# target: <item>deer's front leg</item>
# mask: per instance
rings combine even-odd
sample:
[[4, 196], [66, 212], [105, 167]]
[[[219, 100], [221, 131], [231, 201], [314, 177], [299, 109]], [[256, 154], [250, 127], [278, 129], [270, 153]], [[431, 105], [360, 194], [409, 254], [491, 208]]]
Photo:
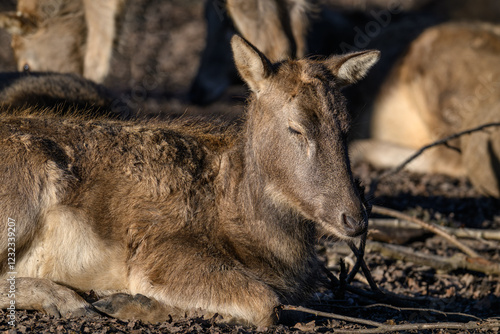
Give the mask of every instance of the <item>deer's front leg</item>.
[[38, 278], [20, 277], [10, 281], [3, 279], [0, 283], [0, 308], [7, 309], [11, 304], [12, 299], [16, 309], [31, 310], [37, 310], [59, 318], [61, 316], [65, 317], [94, 316], [98, 315], [86, 301], [74, 291], [45, 278]]
[[[270, 326], [277, 321], [275, 310], [281, 303], [277, 292], [262, 279], [260, 273], [255, 273], [224, 252], [208, 242], [182, 235], [170, 238], [158, 238], [159, 243], [155, 244], [156, 240], [148, 242], [142, 242], [129, 262], [129, 290], [134, 294], [139, 294], [155, 299], [161, 304], [176, 310], [181, 310], [181, 314], [201, 311], [207, 318], [216, 313], [222, 316], [224, 322], [249, 324], [260, 326]], [[152, 254], [162, 254], [154, 257]]]

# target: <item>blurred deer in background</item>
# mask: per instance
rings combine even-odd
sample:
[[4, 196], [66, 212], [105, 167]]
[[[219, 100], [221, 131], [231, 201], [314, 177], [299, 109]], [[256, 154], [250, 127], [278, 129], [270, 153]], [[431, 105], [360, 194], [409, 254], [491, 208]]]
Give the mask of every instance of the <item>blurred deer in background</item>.
[[208, 104], [218, 98], [230, 84], [235, 73], [229, 50], [229, 40], [232, 34], [237, 31], [258, 48], [272, 61], [277, 61], [304, 56], [307, 50], [306, 39], [309, 27], [310, 14], [315, 11], [315, 5], [310, 0], [206, 0], [205, 15], [207, 22], [207, 34], [206, 45], [200, 61], [200, 68], [190, 90], [190, 101], [199, 104]]
[[61, 115], [71, 114], [76, 116], [85, 117], [102, 116], [114, 118], [127, 119], [130, 115], [130, 111], [122, 101], [112, 95], [104, 86], [97, 84], [78, 75], [70, 73], [34, 73], [13, 72], [9, 73], [0, 73], [0, 112], [15, 112], [20, 109], [36, 111], [44, 110], [49, 113]]
[[120, 16], [125, 4], [126, 0], [18, 0], [17, 12], [0, 13], [0, 27], [8, 30], [12, 35], [12, 45], [19, 70], [66, 72], [79, 74], [96, 82], [102, 82], [108, 73], [117, 27], [116, 21]]
[[[352, 152], [359, 157], [362, 156], [377, 167], [394, 167], [422, 146], [455, 133], [487, 123], [500, 121], [500, 26], [486, 23], [449, 23], [429, 28], [415, 40], [389, 76], [374, 104], [374, 109], [371, 118], [371, 140], [354, 143]], [[500, 127], [493, 127], [454, 140], [450, 143], [455, 149], [443, 146], [432, 148], [407, 166], [410, 170], [425, 173], [441, 173], [453, 176], [467, 176], [478, 191], [486, 195], [500, 197]]]
[[[422, 0], [404, 1], [382, 0], [342, 0], [328, 1], [328, 6], [320, 6], [321, 2], [311, 0], [303, 1], [254, 0], [248, 1], [241, 0], [227, 1], [227, 9], [225, 0], [207, 0], [205, 11], [207, 25], [207, 39], [197, 75], [192, 84], [189, 96], [192, 102], [198, 104], [208, 104], [219, 98], [231, 83], [236, 82], [235, 71], [230, 60], [229, 39], [234, 31], [238, 31], [276, 60], [308, 54], [317, 55], [326, 55], [339, 52], [339, 44], [351, 44], [369, 24], [373, 30], [364, 38], [373, 41], [355, 49], [369, 48], [382, 49], [383, 58], [377, 67], [382, 72], [387, 72], [393, 64], [398, 55], [421, 30], [430, 25], [449, 20], [473, 20], [500, 21], [500, 0]], [[385, 75], [381, 73], [369, 76], [374, 85], [365, 83], [357, 88], [371, 91], [375, 93]], [[373, 97], [370, 93], [368, 99], [359, 103], [361, 107], [372, 103]], [[380, 27], [375, 25], [385, 20]], [[297, 47], [289, 49], [290, 44]], [[347, 52], [341, 47], [342, 52]]]
[[235, 26], [238, 32], [265, 54], [270, 60], [274, 62], [286, 59], [295, 58], [303, 58], [306, 52], [306, 36], [309, 25], [309, 15], [313, 8], [311, 0], [227, 0], [227, 11]]

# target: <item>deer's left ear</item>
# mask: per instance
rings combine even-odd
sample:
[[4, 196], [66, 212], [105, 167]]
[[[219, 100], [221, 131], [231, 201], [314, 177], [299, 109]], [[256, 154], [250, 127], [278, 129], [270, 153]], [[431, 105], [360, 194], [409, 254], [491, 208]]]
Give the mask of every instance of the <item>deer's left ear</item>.
[[272, 66], [269, 60], [260, 51], [247, 41], [238, 35], [234, 35], [231, 40], [231, 44], [233, 52], [235, 64], [242, 78], [250, 87], [253, 92], [257, 93], [263, 89], [268, 81], [268, 79], [272, 72]]
[[373, 65], [377, 63], [380, 57], [380, 51], [374, 50], [358, 52], [332, 57], [325, 61], [336, 77], [340, 80], [342, 85], [346, 86], [355, 83], [364, 77]]

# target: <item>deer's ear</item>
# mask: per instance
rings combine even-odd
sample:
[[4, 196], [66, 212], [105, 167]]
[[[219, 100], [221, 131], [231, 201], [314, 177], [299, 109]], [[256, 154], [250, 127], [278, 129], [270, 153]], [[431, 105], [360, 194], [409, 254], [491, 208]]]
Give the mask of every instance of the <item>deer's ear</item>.
[[5, 12], [0, 14], [0, 28], [4, 29], [8, 32], [13, 35], [23, 35], [28, 34], [34, 32], [37, 28], [37, 26], [33, 19], [27, 17], [19, 12]]
[[360, 80], [367, 74], [371, 67], [377, 63], [380, 57], [380, 52], [376, 50], [370, 50], [368, 51], [357, 52], [339, 56], [335, 56], [327, 60], [328, 65], [341, 82], [342, 85], [346, 86], [354, 83]]
[[244, 81], [249, 85], [251, 90], [257, 93], [262, 90], [266, 83], [268, 78], [272, 72], [272, 66], [269, 60], [257, 49], [247, 41], [238, 35], [234, 35], [231, 40], [231, 44], [235, 63], [239, 73]]

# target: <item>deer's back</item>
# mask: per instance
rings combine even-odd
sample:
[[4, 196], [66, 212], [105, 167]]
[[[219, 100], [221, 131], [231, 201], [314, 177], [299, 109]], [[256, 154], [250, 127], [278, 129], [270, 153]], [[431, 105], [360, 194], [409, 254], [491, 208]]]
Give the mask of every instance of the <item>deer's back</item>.
[[[139, 207], [149, 202], [161, 207], [165, 201], [173, 201], [170, 210], [178, 205], [180, 210], [185, 210], [185, 198], [210, 185], [218, 171], [218, 153], [226, 148], [228, 141], [226, 136], [212, 134], [208, 128], [198, 130], [180, 125], [134, 124], [101, 120], [87, 121], [36, 116], [23, 117], [15, 116], [4, 116], [0, 124], [1, 163], [4, 167], [7, 187], [13, 189], [29, 181], [31, 175], [40, 179], [41, 187], [55, 187], [48, 202], [82, 208], [92, 217], [100, 234], [117, 238], [121, 237], [113, 225], [113, 221], [129, 221], [135, 212], [152, 212]], [[26, 193], [37, 191], [33, 186], [26, 185]]]
[[[408, 145], [416, 148], [429, 142], [482, 123], [487, 119], [491, 119], [493, 114], [498, 114], [500, 85], [497, 78], [500, 74], [500, 27], [488, 24], [454, 24], [442, 25], [428, 29], [411, 44], [406, 54], [401, 60], [385, 85], [375, 105], [372, 132], [375, 137], [390, 141], [399, 140]], [[395, 123], [399, 124], [396, 128]]]

